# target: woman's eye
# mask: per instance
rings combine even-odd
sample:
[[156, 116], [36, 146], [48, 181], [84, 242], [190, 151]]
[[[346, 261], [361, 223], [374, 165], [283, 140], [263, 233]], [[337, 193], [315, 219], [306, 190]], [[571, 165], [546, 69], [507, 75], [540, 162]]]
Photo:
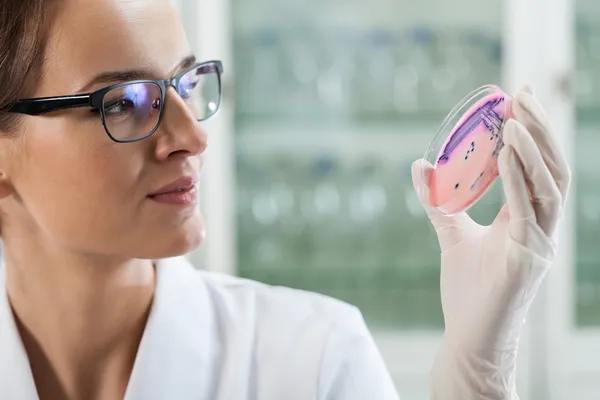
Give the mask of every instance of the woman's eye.
[[122, 100], [115, 101], [109, 104], [105, 105], [104, 109], [105, 115], [118, 115], [129, 112], [131, 109], [135, 108], [135, 104], [131, 100], [127, 99], [120, 99]]
[[196, 88], [198, 84], [198, 80], [194, 82], [186, 82], [186, 84], [182, 85], [180, 93], [181, 97], [185, 99], [191, 97], [193, 92]]

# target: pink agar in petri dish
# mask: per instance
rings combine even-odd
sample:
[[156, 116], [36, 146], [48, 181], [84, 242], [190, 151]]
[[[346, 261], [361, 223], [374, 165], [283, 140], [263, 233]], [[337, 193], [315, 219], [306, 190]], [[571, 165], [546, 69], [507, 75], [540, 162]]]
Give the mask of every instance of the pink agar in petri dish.
[[511, 107], [511, 98], [497, 86], [485, 86], [476, 90], [463, 99], [446, 118], [425, 157], [434, 167], [429, 181], [429, 204], [447, 215], [452, 215], [466, 210], [475, 204], [485, 193], [497, 178], [499, 173], [497, 161], [499, 153], [503, 146], [502, 133], [505, 122], [512, 116]]

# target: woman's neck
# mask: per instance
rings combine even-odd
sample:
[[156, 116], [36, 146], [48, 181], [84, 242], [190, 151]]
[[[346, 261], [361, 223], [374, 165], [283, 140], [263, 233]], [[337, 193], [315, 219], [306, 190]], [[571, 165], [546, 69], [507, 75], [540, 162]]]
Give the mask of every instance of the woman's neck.
[[32, 368], [40, 398], [67, 399], [123, 398], [151, 305], [155, 284], [155, 272], [151, 260], [120, 260], [43, 251], [28, 248], [21, 243], [17, 246], [5, 245], [5, 254], [7, 291]]

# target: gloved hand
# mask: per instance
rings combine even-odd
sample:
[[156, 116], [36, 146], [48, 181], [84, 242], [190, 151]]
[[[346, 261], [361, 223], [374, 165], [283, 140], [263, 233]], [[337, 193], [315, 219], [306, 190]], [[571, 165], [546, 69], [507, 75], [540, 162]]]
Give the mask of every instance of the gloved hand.
[[421, 201], [437, 233], [441, 248], [441, 292], [445, 326], [444, 339], [430, 376], [430, 398], [437, 400], [495, 400], [518, 399], [515, 387], [515, 367], [520, 334], [529, 308], [555, 256], [557, 245], [557, 228], [570, 187], [571, 173], [564, 156], [551, 134], [547, 116], [533, 95], [532, 89], [526, 86], [515, 95], [513, 103], [514, 118], [507, 121], [503, 133], [504, 146], [499, 155], [499, 170], [507, 201], [490, 227], [476, 224], [465, 212], [449, 217], [428, 206], [427, 182], [432, 166], [424, 160], [415, 161], [412, 169], [413, 181], [417, 193], [423, 194]]

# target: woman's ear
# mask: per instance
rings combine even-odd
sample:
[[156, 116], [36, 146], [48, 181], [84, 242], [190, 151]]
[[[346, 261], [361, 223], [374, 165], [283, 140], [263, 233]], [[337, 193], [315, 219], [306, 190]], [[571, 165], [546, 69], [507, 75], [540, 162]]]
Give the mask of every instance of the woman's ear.
[[[5, 204], [3, 200], [7, 199], [16, 194], [11, 177], [9, 175], [7, 166], [8, 166], [11, 160], [7, 157], [11, 145], [6, 142], [9, 142], [1, 139], [6, 137], [0, 137], [0, 204], [2, 208], [0, 208], [0, 242], [2, 239], [1, 235], [2, 233], [2, 224], [5, 215], [3, 207]], [[4, 134], [1, 131], [0, 135]]]
[[5, 198], [10, 196], [14, 193], [14, 189], [12, 183], [9, 178], [7, 174], [0, 167], [0, 200], [5, 199]]
[[7, 133], [0, 130], [0, 201], [14, 194], [15, 192], [13, 184], [11, 171], [15, 163], [21, 159], [23, 148], [21, 144], [23, 139], [21, 136], [16, 136], [11, 133]]

